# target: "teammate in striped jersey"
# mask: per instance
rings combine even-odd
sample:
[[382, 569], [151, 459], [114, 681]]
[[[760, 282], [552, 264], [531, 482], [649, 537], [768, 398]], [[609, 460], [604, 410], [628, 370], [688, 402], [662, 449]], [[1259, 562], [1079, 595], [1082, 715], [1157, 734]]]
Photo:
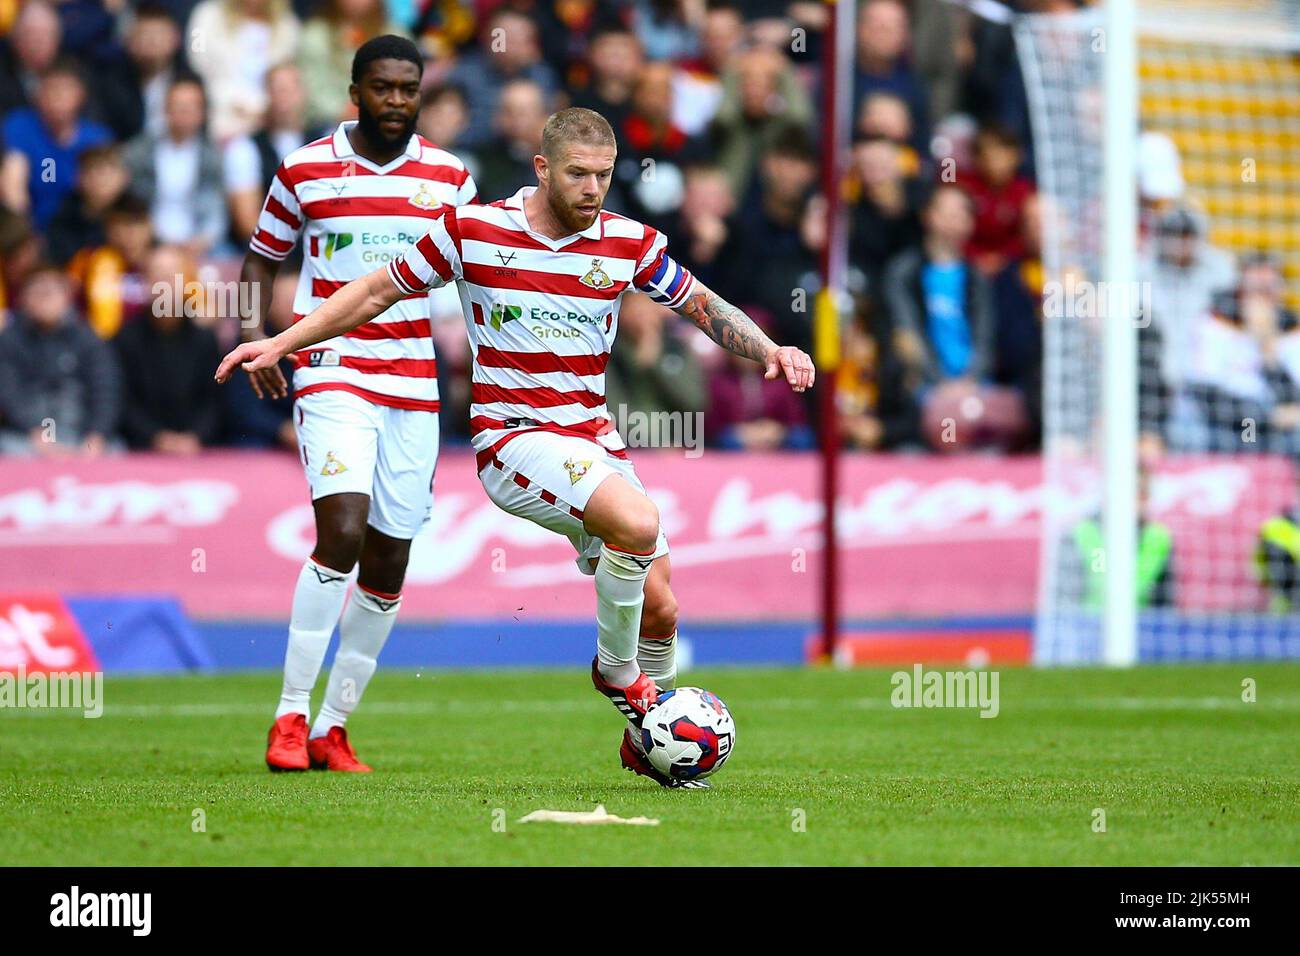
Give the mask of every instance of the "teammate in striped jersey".
[[604, 368], [614, 339], [621, 296], [638, 289], [692, 321], [723, 348], [763, 364], [768, 379], [783, 377], [798, 393], [813, 385], [815, 373], [810, 357], [796, 348], [776, 346], [746, 315], [699, 282], [669, 256], [665, 238], [653, 229], [602, 209], [616, 157], [615, 135], [600, 114], [575, 107], [550, 116], [534, 163], [539, 185], [489, 205], [441, 210], [428, 231], [403, 257], [347, 286], [299, 324], [271, 339], [242, 345], [225, 357], [216, 374], [221, 382], [239, 365], [256, 375], [286, 354], [363, 325], [407, 294], [456, 283], [474, 355], [471, 424], [480, 480], [497, 506], [569, 537], [578, 554], [579, 569], [593, 575], [597, 597], [597, 654], [592, 666], [593, 683], [628, 720], [619, 755], [625, 767], [668, 786], [677, 785], [648, 765], [637, 731], [648, 706], [675, 681], [677, 608], [669, 583], [668, 549], [656, 508], [636, 476], [604, 401]]
[[[430, 316], [459, 307], [453, 294], [408, 289], [365, 325], [313, 343], [313, 349], [294, 351], [295, 426], [315, 513], [316, 545], [295, 587], [281, 697], [268, 739], [267, 762], [272, 770], [305, 770], [309, 766], [365, 773], [348, 740], [345, 723], [364, 691], [397, 614], [411, 540], [430, 515], [438, 442], [438, 395]], [[353, 61], [351, 91], [359, 119], [289, 154], [276, 172], [244, 262], [241, 279], [259, 290], [259, 305], [264, 315], [276, 272], [301, 237], [305, 257], [294, 304], [295, 322], [372, 269], [398, 257], [425, 231], [440, 207], [474, 201], [475, 187], [461, 160], [414, 134], [423, 61], [411, 40], [383, 35], [360, 46]], [[309, 730], [310, 700], [336, 622], [341, 638], [320, 712]], [[275, 366], [249, 372], [256, 394], [285, 395], [284, 378]], [[348, 574], [359, 564], [357, 584], [344, 610]], [[261, 339], [258, 328], [246, 330], [246, 339]], [[431, 298], [450, 294], [451, 303]]]

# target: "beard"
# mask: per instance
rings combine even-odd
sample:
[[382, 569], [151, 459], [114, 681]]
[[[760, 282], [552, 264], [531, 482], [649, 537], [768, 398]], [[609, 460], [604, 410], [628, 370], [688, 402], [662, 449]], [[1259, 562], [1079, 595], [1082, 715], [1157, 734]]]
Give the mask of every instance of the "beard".
[[379, 118], [363, 110], [358, 110], [358, 127], [363, 136], [377, 147], [386, 148], [396, 148], [407, 143], [414, 132], [418, 116], [410, 116], [399, 134], [394, 135], [389, 133], [380, 125]]
[[552, 190], [548, 195], [550, 210], [560, 225], [571, 234], [580, 232], [590, 227], [599, 217], [600, 212], [603, 208], [603, 197], [597, 198], [594, 202], [596, 209], [594, 215], [589, 217], [579, 212], [575, 206], [569, 203]]

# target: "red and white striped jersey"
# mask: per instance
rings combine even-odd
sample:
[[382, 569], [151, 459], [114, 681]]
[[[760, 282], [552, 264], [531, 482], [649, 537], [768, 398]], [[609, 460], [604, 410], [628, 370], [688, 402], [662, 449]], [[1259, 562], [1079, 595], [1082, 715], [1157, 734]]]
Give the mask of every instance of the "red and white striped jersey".
[[[381, 168], [355, 152], [347, 135], [354, 121], [342, 123], [332, 135], [305, 145], [285, 157], [271, 185], [249, 248], [270, 259], [284, 260], [302, 236], [304, 261], [294, 302], [295, 323], [341, 287], [394, 260], [426, 233], [431, 219], [446, 205], [461, 205], [476, 200], [476, 186], [460, 159], [419, 136], [412, 136], [404, 153]], [[422, 289], [404, 298], [366, 325], [295, 354], [294, 390], [297, 397], [324, 390], [345, 390], [378, 404], [429, 411], [438, 410], [436, 363], [429, 316], [458, 308], [458, 303], [434, 300]]]
[[529, 228], [522, 204], [536, 187], [526, 187], [505, 201], [440, 211], [428, 231], [405, 255], [388, 264], [388, 273], [398, 288], [409, 294], [456, 282], [474, 356], [471, 390], [471, 433], [482, 464], [511, 437], [537, 428], [591, 438], [622, 457], [624, 445], [606, 405], [604, 374], [616, 332], [622, 295], [635, 289], [660, 303], [675, 309], [688, 299], [694, 278], [667, 255], [665, 236], [652, 228], [605, 210], [588, 230], [554, 241]]

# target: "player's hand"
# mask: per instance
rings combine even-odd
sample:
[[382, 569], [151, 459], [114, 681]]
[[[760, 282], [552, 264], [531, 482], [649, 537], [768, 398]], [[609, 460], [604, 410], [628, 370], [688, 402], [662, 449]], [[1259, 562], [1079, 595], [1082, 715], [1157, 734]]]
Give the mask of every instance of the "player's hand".
[[815, 383], [815, 368], [811, 357], [801, 350], [792, 346], [780, 346], [769, 352], [765, 360], [765, 379], [772, 380], [784, 375], [794, 392], [803, 392]]
[[288, 386], [277, 361], [275, 365], [248, 373], [249, 383], [257, 398], [262, 400], [265, 396], [274, 399], [285, 398], [288, 394]]
[[[221, 385], [228, 381], [236, 366], [242, 367], [251, 376], [264, 370], [275, 368], [281, 356], [273, 339], [264, 339], [241, 344], [223, 358], [216, 372], [215, 379]], [[255, 393], [259, 386], [254, 385]]]

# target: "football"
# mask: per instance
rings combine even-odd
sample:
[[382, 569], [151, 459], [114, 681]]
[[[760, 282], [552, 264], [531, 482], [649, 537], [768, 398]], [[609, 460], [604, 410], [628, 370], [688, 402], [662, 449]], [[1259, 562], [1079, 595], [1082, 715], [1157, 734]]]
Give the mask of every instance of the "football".
[[734, 722], [728, 709], [719, 697], [701, 688], [684, 687], [664, 692], [647, 712], [642, 723], [642, 739], [649, 762], [659, 771], [677, 779], [697, 779], [709, 776], [722, 767], [734, 748], [736, 732]]

